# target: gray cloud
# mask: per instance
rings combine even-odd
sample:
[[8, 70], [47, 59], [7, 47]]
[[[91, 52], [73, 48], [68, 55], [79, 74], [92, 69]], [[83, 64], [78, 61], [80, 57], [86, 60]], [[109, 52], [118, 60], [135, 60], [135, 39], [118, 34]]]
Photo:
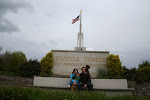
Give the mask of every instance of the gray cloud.
[[[123, 65], [127, 66], [129, 68], [134, 67], [138, 67], [138, 65], [143, 59], [145, 60], [150, 59], [150, 47], [149, 45], [150, 41], [149, 36], [150, 38], [150, 5], [150, 0], [112, 0], [94, 0], [96, 1], [78, 0], [74, 1], [70, 0], [0, 0], [0, 33], [10, 33], [16, 31], [15, 34], [0, 34], [0, 47], [3, 46], [10, 49], [10, 51], [22, 51], [26, 54], [27, 58], [32, 58], [36, 56], [39, 60], [52, 49], [61, 50], [72, 50], [76, 47], [77, 43], [77, 35], [79, 31], [79, 21], [72, 25], [71, 23], [73, 18], [75, 18], [80, 12], [81, 7], [83, 11], [82, 22], [84, 37], [84, 46], [87, 47], [87, 50], [106, 51], [110, 51], [110, 53], [117, 54], [119, 55]], [[28, 13], [30, 7], [30, 3], [34, 8], [34, 12], [31, 10], [32, 13]]]
[[11, 22], [9, 20], [5, 19], [1, 18], [3, 19], [0, 18], [0, 32], [5, 33], [3, 32], [10, 33], [15, 31], [19, 31], [20, 30], [16, 27], [18, 26], [16, 26]]
[[22, 0], [21, 1], [19, 0], [0, 0], [0, 32], [3, 33], [11, 33], [17, 31], [19, 31], [19, 27], [18, 29], [17, 25], [13, 24], [12, 22], [5, 18], [4, 18], [6, 14], [10, 12], [16, 13], [20, 10], [18, 9], [25, 8], [31, 8], [31, 6], [26, 2]]
[[[36, 58], [40, 60], [46, 55], [46, 53], [50, 52], [50, 50], [55, 49], [59, 49], [55, 46], [57, 46], [56, 40], [49, 40], [47, 43], [43, 42], [38, 43], [33, 41], [28, 41], [14, 37], [10, 36], [12, 35], [3, 34], [0, 36], [4, 39], [0, 39], [0, 47], [2, 47], [2, 50], [0, 50], [4, 53], [5, 51], [9, 51], [13, 52], [14, 51], [20, 51], [24, 52], [27, 58], [28, 59], [32, 58]], [[6, 42], [3, 41], [5, 40]]]

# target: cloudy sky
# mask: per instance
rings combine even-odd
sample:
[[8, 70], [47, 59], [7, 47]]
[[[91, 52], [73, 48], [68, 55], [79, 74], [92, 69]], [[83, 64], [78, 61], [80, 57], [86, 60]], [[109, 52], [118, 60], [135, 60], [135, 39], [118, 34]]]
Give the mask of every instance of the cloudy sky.
[[117, 54], [119, 55], [123, 65], [125, 65], [129, 68], [134, 67], [138, 67], [138, 64], [145, 60], [150, 60], [150, 0], [0, 0], [0, 46], [4, 47], [3, 52], [7, 50], [12, 51], [21, 51], [25, 53], [28, 59], [31, 58], [38, 58], [39, 61], [47, 53], [53, 50], [73, 50], [77, 43], [77, 34], [79, 31], [79, 21], [72, 25], [72, 20], [79, 15], [81, 9], [83, 10], [82, 17], [82, 22], [84, 37], [84, 45], [88, 50], [101, 51], [110, 51], [110, 53]]

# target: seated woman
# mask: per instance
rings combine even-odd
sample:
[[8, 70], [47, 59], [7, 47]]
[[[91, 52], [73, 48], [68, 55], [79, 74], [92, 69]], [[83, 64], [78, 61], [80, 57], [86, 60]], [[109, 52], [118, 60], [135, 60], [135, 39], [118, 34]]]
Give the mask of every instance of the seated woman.
[[74, 77], [71, 78], [71, 80], [74, 84], [75, 81], [78, 85], [79, 81], [79, 77], [80, 79], [79, 74], [78, 72]]
[[70, 79], [69, 86], [70, 84], [69, 88], [71, 85], [71, 91], [74, 91], [74, 86], [76, 86], [75, 90], [77, 91], [78, 90], [77, 85], [79, 82], [79, 76], [78, 69], [75, 68], [70, 76]]

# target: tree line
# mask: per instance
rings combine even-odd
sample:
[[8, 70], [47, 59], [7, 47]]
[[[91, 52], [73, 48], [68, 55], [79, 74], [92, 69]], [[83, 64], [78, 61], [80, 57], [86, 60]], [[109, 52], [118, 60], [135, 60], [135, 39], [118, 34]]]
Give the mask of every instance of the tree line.
[[[36, 59], [31, 59], [27, 60], [26, 56], [23, 52], [19, 51], [12, 52], [8, 51], [4, 52], [6, 53], [0, 53], [0, 74], [12, 75], [16, 76], [29, 77], [38, 76], [36, 75], [43, 76], [51, 76], [52, 74], [52, 70], [51, 72], [52, 66], [52, 52], [49, 53], [44, 57], [43, 58], [40, 62]], [[0, 48], [0, 52], [2, 49], [3, 48]]]
[[[13, 75], [18, 76], [26, 77], [41, 76], [52, 76], [53, 58], [52, 60], [53, 54], [54, 53], [50, 52], [44, 57], [43, 57], [41, 61], [39, 61], [36, 59], [31, 59], [27, 60], [26, 56], [23, 52], [19, 51], [12, 52], [8, 51], [4, 52], [6, 53], [2, 53], [0, 52], [0, 74], [3, 73], [13, 73]], [[126, 79], [131, 81], [135, 81], [138, 83], [150, 82], [150, 63], [148, 60], [144, 61], [141, 64], [140, 63], [138, 68], [132, 67], [134, 68], [127, 68], [126, 66], [122, 66], [119, 56], [120, 55], [116, 55], [110, 54], [107, 58], [107, 70], [101, 69], [99, 69], [99, 71], [98, 78], [105, 79]], [[0, 48], [0, 51], [2, 50], [1, 46]]]
[[142, 83], [146, 82], [150, 83], [150, 62], [148, 60], [144, 61], [140, 64], [139, 63], [139, 67], [137, 69], [136, 67], [130, 68], [125, 67], [127, 66], [122, 66], [119, 56], [120, 55], [116, 55], [110, 54], [107, 58], [107, 70], [101, 69], [99, 69], [99, 73], [98, 77], [100, 78], [109, 79], [127, 79], [129, 81], [136, 81], [138, 83]]

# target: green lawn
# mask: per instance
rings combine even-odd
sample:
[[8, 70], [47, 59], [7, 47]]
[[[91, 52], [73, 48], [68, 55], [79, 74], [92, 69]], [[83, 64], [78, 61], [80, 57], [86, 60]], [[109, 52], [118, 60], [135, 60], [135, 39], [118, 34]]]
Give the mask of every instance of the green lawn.
[[13, 86], [9, 87], [4, 87], [0, 86], [0, 100], [136, 100], [134, 99], [139, 100], [150, 100], [150, 98], [146, 97], [137, 97], [126, 95], [122, 96], [116, 95], [118, 96], [107, 96], [103, 93], [102, 93], [99, 91], [92, 91], [90, 92], [86, 91], [76, 92], [78, 93], [68, 91], [58, 90], [60, 91], [48, 90], [34, 88], [20, 87]]

